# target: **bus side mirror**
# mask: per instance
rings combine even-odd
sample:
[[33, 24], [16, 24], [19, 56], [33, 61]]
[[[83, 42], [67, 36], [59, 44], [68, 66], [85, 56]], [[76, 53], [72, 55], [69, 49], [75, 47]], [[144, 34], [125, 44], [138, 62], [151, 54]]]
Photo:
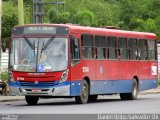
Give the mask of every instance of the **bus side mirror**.
[[6, 38], [8, 39], [2, 39], [2, 51], [5, 52], [6, 52], [6, 49], [8, 45], [8, 43], [10, 40], [10, 38]]
[[2, 39], [2, 51], [5, 52], [6, 50], [6, 39]]

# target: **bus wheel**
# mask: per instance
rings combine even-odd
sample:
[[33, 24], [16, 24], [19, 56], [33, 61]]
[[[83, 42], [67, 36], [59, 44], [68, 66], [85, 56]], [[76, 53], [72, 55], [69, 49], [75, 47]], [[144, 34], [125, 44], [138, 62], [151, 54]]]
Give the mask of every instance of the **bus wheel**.
[[84, 79], [81, 86], [80, 96], [77, 96], [75, 97], [76, 103], [80, 104], [84, 104], [88, 102], [89, 92], [89, 87], [87, 81]]
[[133, 100], [137, 99], [138, 91], [138, 84], [135, 78], [133, 80], [131, 93], [120, 93], [120, 98], [123, 100]]
[[30, 105], [36, 105], [39, 99], [39, 97], [37, 96], [25, 96], [25, 98], [26, 102]]
[[88, 99], [89, 102], [93, 102], [97, 101], [98, 95], [90, 95]]

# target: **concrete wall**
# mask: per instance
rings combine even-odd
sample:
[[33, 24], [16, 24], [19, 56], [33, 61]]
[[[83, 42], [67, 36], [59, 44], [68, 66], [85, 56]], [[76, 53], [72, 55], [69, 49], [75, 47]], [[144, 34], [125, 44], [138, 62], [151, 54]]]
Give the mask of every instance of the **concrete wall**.
[[[2, 72], [3, 70], [8, 68], [8, 61], [9, 57], [8, 54], [8, 50], [7, 48], [6, 52], [1, 52], [1, 62]], [[1, 51], [2, 51], [2, 50], [1, 49]]]

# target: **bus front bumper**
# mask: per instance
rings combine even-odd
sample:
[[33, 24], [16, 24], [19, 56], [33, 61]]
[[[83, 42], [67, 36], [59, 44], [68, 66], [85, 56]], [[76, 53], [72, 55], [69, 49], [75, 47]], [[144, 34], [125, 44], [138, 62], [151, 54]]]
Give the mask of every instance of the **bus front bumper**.
[[70, 84], [69, 82], [65, 82], [54, 86], [40, 87], [33, 87], [35, 86], [30, 87], [24, 86], [26, 87], [22, 86], [21, 86], [13, 82], [9, 82], [9, 87], [11, 96], [12, 95], [22, 95], [37, 96], [70, 96]]

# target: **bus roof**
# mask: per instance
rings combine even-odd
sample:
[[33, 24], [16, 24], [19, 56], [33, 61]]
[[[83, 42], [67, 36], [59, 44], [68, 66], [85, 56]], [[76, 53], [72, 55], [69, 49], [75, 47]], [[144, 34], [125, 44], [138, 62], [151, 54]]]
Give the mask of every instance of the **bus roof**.
[[90, 27], [86, 26], [81, 26], [73, 24], [25, 24], [27, 25], [15, 26], [18, 27], [34, 26], [59, 26], [63, 27], [61, 26], [68, 27], [70, 32], [70, 33], [74, 33], [89, 34], [102, 35], [111, 36], [120, 37], [133, 38], [148, 39], [157, 39], [157, 37], [155, 33], [142, 32], [130, 31], [123, 30], [117, 29], [108, 29], [103, 27], [103, 28]]

